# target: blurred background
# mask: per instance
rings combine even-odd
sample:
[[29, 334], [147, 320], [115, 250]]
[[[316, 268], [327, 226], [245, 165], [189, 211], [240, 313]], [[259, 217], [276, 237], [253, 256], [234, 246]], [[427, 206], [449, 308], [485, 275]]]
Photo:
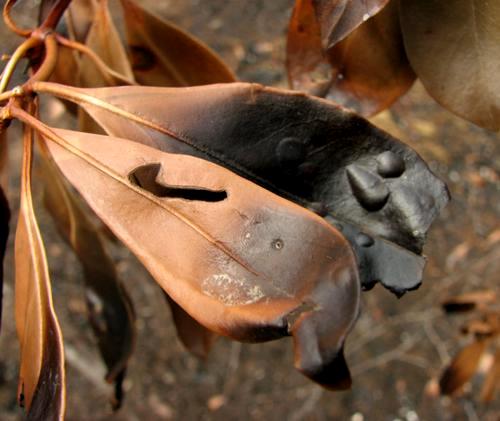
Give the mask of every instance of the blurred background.
[[[453, 115], [433, 102], [419, 82], [389, 110], [372, 120], [416, 149], [450, 188], [452, 200], [431, 228], [424, 252], [428, 259], [423, 286], [399, 299], [379, 286], [362, 295], [363, 305], [361, 316], [346, 344], [346, 356], [352, 372], [353, 386], [350, 391], [333, 393], [322, 389], [308, 381], [293, 368], [292, 342], [286, 339], [255, 346], [218, 339], [207, 361], [201, 361], [186, 352], [177, 338], [169, 310], [155, 282], [128, 251], [118, 247], [113, 250], [119, 273], [133, 299], [137, 315], [138, 338], [125, 383], [126, 396], [122, 409], [113, 415], [108, 402], [112, 389], [103, 380], [104, 372], [87, 319], [79, 264], [61, 240], [41, 204], [38, 209], [51, 269], [55, 304], [64, 335], [67, 367], [68, 420], [153, 420], [284, 419], [292, 421], [307, 420], [498, 420], [500, 416], [500, 401], [482, 405], [477, 398], [483, 372], [457, 397], [440, 397], [437, 380], [450, 360], [471, 338], [460, 334], [460, 327], [471, 315], [446, 315], [439, 306], [444, 299], [460, 293], [479, 290], [498, 290], [500, 269], [500, 140], [498, 135], [479, 128]], [[287, 26], [294, 0], [144, 0], [145, 6], [199, 37], [218, 52], [241, 80], [282, 87], [287, 86], [284, 62]], [[5, 266], [4, 306], [0, 344], [0, 420], [21, 420], [23, 416], [16, 403], [18, 353], [13, 304], [13, 238], [11, 234]], [[16, 222], [20, 144], [13, 130], [9, 137], [11, 148], [11, 186], [9, 197], [13, 209], [12, 232]], [[9, 53], [19, 41], [1, 24], [0, 29], [2, 53]], [[36, 2], [24, 0], [20, 22], [30, 23], [29, 11], [35, 12]], [[61, 119], [63, 108], [55, 101], [48, 110], [50, 118]]]

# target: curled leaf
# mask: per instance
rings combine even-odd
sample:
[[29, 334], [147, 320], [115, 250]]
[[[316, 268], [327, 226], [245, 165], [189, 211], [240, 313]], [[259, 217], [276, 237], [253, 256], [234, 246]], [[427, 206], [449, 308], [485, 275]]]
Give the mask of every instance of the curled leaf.
[[190, 86], [229, 82], [235, 81], [235, 76], [219, 57], [210, 48], [200, 41], [171, 23], [163, 20], [147, 11], [132, 0], [121, 0], [124, 14], [128, 48], [135, 77], [138, 83], [142, 85], [161, 86]]
[[[344, 232], [354, 244], [359, 233], [369, 237], [372, 241], [361, 240], [359, 260], [363, 262], [362, 280], [365, 287], [379, 281], [399, 294], [420, 285], [423, 260], [420, 256], [426, 233], [433, 219], [448, 200], [448, 193], [444, 184], [432, 174], [422, 159], [411, 149], [356, 115], [322, 100], [299, 93], [242, 83], [189, 88], [164, 88], [128, 87], [81, 90], [38, 82], [33, 88], [39, 92], [47, 92], [77, 102], [111, 135], [130, 139], [172, 153], [191, 154], [218, 163], [280, 195], [312, 209], [323, 217], [329, 214], [340, 224], [351, 225]], [[391, 279], [386, 278], [391, 267], [397, 267]]]
[[316, 19], [312, 0], [298, 0], [289, 27], [287, 47], [287, 67], [290, 85], [295, 89], [302, 90], [328, 99], [355, 110], [365, 116], [370, 116], [388, 107], [412, 86], [415, 75], [408, 62], [404, 48], [400, 27], [397, 3], [392, 2], [374, 17], [366, 21], [344, 39], [324, 50], [320, 38], [320, 24]]
[[295, 344], [295, 365], [301, 372], [327, 387], [344, 388], [351, 383], [342, 353], [343, 343], [358, 314], [360, 288], [355, 257], [348, 243], [341, 234], [316, 215], [261, 188], [214, 164], [188, 156], [172, 155], [123, 139], [59, 130], [45, 129], [43, 134], [54, 160], [68, 179], [79, 191], [95, 212], [136, 255], [171, 298], [196, 320], [211, 330], [238, 340], [256, 342], [269, 340], [292, 334]]
[[44, 155], [43, 175], [45, 182], [44, 197], [45, 205], [53, 217], [56, 225], [61, 235], [74, 251], [83, 266], [84, 272], [86, 302], [90, 320], [100, 351], [108, 370], [106, 377], [106, 381], [115, 383], [115, 404], [119, 406], [120, 402], [119, 397], [123, 395], [121, 386], [129, 357], [132, 353], [135, 335], [134, 323], [135, 319], [131, 301], [124, 287], [118, 278], [113, 262], [105, 249], [104, 243], [97, 229], [89, 218], [78, 199], [68, 188], [60, 172], [48, 156]]
[[0, 325], [3, 307], [3, 264], [7, 243], [9, 233], [10, 211], [9, 205], [6, 197], [2, 187], [0, 187]]
[[24, 150], [21, 183], [21, 201], [15, 243], [15, 305], [16, 325], [20, 346], [20, 367], [19, 394], [20, 402], [27, 408], [28, 419], [37, 420], [46, 419], [54, 420], [63, 418], [65, 406], [65, 379], [63, 346], [61, 330], [53, 307], [50, 280], [45, 252], [34, 212], [31, 195], [32, 129], [25, 129]]
[[500, 56], [497, 49], [500, 44], [500, 2], [494, 1], [454, 0], [443, 2], [439, 0], [401, 0], [400, 5], [401, 25], [406, 49], [410, 63], [431, 96], [442, 105], [456, 114], [480, 126], [496, 131], [500, 130], [500, 79], [496, 76], [500, 67]]
[[326, 50], [341, 41], [359, 26], [370, 18], [375, 15], [386, 6], [389, 0], [310, 0], [320, 25], [323, 44]]
[[165, 297], [170, 307], [178, 336], [183, 344], [191, 353], [200, 358], [204, 359], [207, 357], [213, 343], [217, 336], [216, 334], [203, 326], [194, 319], [180, 306], [165, 293]]
[[486, 340], [476, 340], [462, 349], [453, 359], [449, 366], [447, 367], [440, 380], [440, 384], [441, 392], [447, 395], [452, 394], [460, 389], [464, 384], [470, 380], [475, 373], [479, 364], [480, 359], [483, 353], [486, 348], [487, 342]]

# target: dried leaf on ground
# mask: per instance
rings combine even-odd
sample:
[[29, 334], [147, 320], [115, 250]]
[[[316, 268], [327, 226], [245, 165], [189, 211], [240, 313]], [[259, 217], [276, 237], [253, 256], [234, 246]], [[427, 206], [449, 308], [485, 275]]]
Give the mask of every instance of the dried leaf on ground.
[[295, 340], [295, 366], [307, 376], [327, 387], [344, 388], [351, 384], [342, 351], [345, 337], [356, 319], [359, 305], [359, 282], [355, 257], [348, 243], [341, 234], [317, 216], [211, 163], [188, 156], [172, 155], [124, 139], [67, 131], [46, 129], [43, 134], [54, 160], [68, 179], [79, 191], [96, 213], [137, 256], [164, 290], [197, 321], [215, 332], [243, 341], [259, 342], [292, 334]]
[[122, 394], [122, 384], [128, 361], [132, 352], [135, 338], [134, 313], [130, 298], [123, 285], [118, 278], [114, 264], [106, 249], [98, 230], [93, 224], [79, 200], [68, 187], [62, 175], [48, 155], [44, 154], [42, 173], [44, 181], [44, 202], [64, 240], [69, 244], [81, 262], [84, 272], [86, 302], [90, 321], [102, 356], [108, 369], [106, 381], [115, 383], [115, 394], [114, 405], [119, 406]]
[[65, 406], [65, 382], [64, 359], [62, 336], [58, 321], [53, 306], [50, 280], [45, 252], [34, 212], [31, 194], [32, 138], [31, 129], [25, 129], [23, 163], [21, 181], [21, 201], [15, 243], [15, 311], [17, 332], [20, 344], [20, 363], [19, 396], [20, 401], [27, 409], [29, 419], [35, 420], [46, 419], [54, 420], [63, 418]]
[[467, 311], [478, 308], [484, 308], [489, 304], [496, 302], [497, 298], [496, 292], [492, 290], [484, 290], [482, 291], [474, 291], [451, 297], [445, 300], [442, 304], [445, 311], [449, 313], [454, 312], [460, 312]]
[[440, 380], [440, 385], [441, 393], [446, 394], [452, 394], [458, 391], [465, 383], [469, 381], [476, 372], [481, 356], [486, 348], [487, 342], [486, 340], [477, 340], [463, 348], [453, 359], [449, 366], [447, 367]]
[[290, 84], [293, 88], [306, 91], [315, 95], [327, 98], [366, 116], [370, 116], [388, 107], [411, 87], [415, 79], [415, 75], [408, 62], [404, 48], [400, 27], [397, 3], [392, 2], [373, 18], [367, 20], [343, 40], [327, 49], [323, 49], [320, 39], [319, 24], [315, 19], [312, 0], [298, 0], [289, 26], [287, 49], [287, 67]]
[[34, 89], [78, 102], [110, 134], [140, 142], [167, 152], [195, 155], [218, 163], [274, 192], [305, 206], [324, 216], [329, 214], [355, 247], [359, 260], [364, 262], [362, 273], [363, 285], [370, 286], [378, 280], [398, 294], [419, 287], [424, 261], [420, 255], [426, 233], [433, 219], [449, 199], [445, 185], [433, 175], [419, 156], [410, 148], [378, 129], [362, 118], [322, 100], [294, 92], [241, 83], [190, 88], [164, 88], [128, 87], [82, 90], [39, 82]]
[[454, 113], [483, 127], [496, 131], [500, 130], [500, 80], [497, 76], [500, 65], [500, 57], [498, 53], [500, 41], [500, 2], [496, 1], [453, 0], [444, 2], [439, 0], [401, 0], [400, 4], [401, 24], [406, 49], [410, 63], [431, 96], [442, 105]]
[[131, 0], [121, 0], [124, 14], [128, 48], [131, 58], [132, 65], [137, 82], [142, 85], [159, 86], [191, 86], [235, 81], [235, 75], [211, 49], [199, 40], [169, 22], [163, 20], [152, 14]]
[[389, 0], [311, 0], [316, 15], [320, 25], [323, 44], [326, 50], [341, 41], [363, 23], [376, 14], [386, 6]]
[[486, 376], [481, 392], [481, 396], [480, 397], [482, 402], [487, 403], [493, 401], [496, 393], [500, 387], [500, 349], [498, 349], [494, 357], [493, 365]]

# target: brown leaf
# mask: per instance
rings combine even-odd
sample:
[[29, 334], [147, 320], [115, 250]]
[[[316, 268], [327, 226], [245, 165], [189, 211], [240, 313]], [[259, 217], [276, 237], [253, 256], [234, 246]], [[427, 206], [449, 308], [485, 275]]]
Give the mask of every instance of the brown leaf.
[[494, 399], [496, 391], [500, 388], [500, 350], [497, 350], [494, 359], [493, 365], [486, 376], [481, 392], [480, 398], [483, 403], [487, 403], [490, 402]]
[[92, 25], [94, 18], [96, 15], [98, 7], [98, 0], [72, 0], [65, 17], [69, 33], [72, 39], [84, 44]]
[[43, 419], [63, 419], [65, 405], [65, 380], [63, 342], [58, 320], [53, 307], [50, 281], [45, 252], [35, 216], [31, 195], [32, 135], [31, 129], [25, 129], [24, 149], [21, 188], [21, 200], [15, 245], [15, 265], [16, 269], [15, 300], [16, 325], [20, 346], [20, 367], [19, 394], [21, 402], [28, 410], [28, 419], [38, 420]]
[[[133, 73], [124, 48], [116, 28], [109, 13], [107, 0], [98, 0], [92, 24], [87, 35], [85, 44], [99, 56], [110, 68], [129, 79], [133, 79]], [[81, 57], [80, 80], [80, 86], [89, 87], [108, 86], [109, 84], [103, 77], [102, 73], [98, 69], [93, 61], [88, 56], [84, 55]]]
[[44, 199], [45, 205], [53, 217], [56, 225], [61, 235], [74, 251], [83, 266], [84, 273], [86, 301], [90, 321], [102, 356], [108, 369], [106, 377], [107, 382], [115, 382], [116, 397], [114, 401], [119, 404], [119, 396], [122, 396], [121, 385], [129, 358], [133, 350], [135, 335], [135, 330], [134, 326], [135, 318], [131, 300], [124, 287], [118, 278], [113, 261], [106, 251], [103, 241], [97, 229], [89, 218], [77, 197], [69, 190], [60, 172], [48, 155], [44, 154], [42, 174], [45, 186], [44, 193]]
[[35, 92], [46, 92], [77, 102], [98, 121], [109, 134], [143, 143], [168, 152], [194, 155], [218, 163], [274, 192], [308, 207], [327, 219], [348, 237], [361, 263], [363, 286], [368, 288], [378, 281], [399, 295], [420, 285], [424, 260], [419, 254], [427, 231], [433, 219], [449, 199], [445, 185], [433, 175], [419, 156], [410, 148], [375, 127], [365, 120], [326, 101], [295, 92], [242, 83], [185, 88], [120, 87], [83, 90], [42, 83], [34, 85]]
[[497, 299], [497, 295], [495, 291], [491, 290], [484, 290], [482, 291], [477, 291], [469, 292], [449, 298], [442, 302], [442, 306], [446, 312], [462, 312], [471, 310], [477, 307], [484, 308], [486, 305], [494, 303]]
[[[107, 0], [98, 0], [95, 4], [95, 14], [85, 42], [86, 46], [99, 56], [109, 68], [129, 79], [133, 80], [133, 72], [121, 40], [109, 12]], [[88, 87], [110, 86], [110, 80], [105, 78], [102, 73], [91, 58], [84, 54], [80, 59], [79, 66], [79, 82], [77, 86]], [[94, 133], [103, 133], [102, 129], [83, 110], [79, 109], [78, 114], [79, 129], [83, 131]], [[120, 84], [120, 81], [116, 81], [116, 85]]]
[[476, 340], [462, 349], [453, 359], [449, 366], [447, 367], [440, 380], [441, 393], [447, 395], [452, 394], [460, 389], [465, 383], [469, 381], [476, 372], [481, 356], [486, 348], [487, 342], [486, 340]]
[[336, 102], [368, 117], [388, 107], [411, 87], [415, 79], [415, 75], [407, 60], [403, 44], [399, 22], [397, 3], [392, 2], [373, 18], [369, 19], [343, 40], [327, 50], [323, 50], [319, 37], [319, 24], [314, 22], [314, 12], [311, 5], [311, 0], [299, 0], [289, 27], [287, 51], [287, 66], [290, 84], [295, 89], [300, 89]]
[[389, 0], [311, 0], [313, 5], [315, 14], [320, 24], [323, 44], [326, 50], [341, 41], [363, 23], [376, 14], [385, 7]]
[[327, 387], [344, 388], [349, 386], [350, 380], [342, 351], [344, 339], [357, 317], [359, 302], [359, 282], [354, 255], [347, 241], [321, 218], [209, 162], [186, 156], [167, 154], [128, 140], [68, 131], [45, 129], [43, 135], [50, 140], [47, 144], [56, 162], [69, 181], [74, 185], [97, 214], [138, 257], [164, 290], [197, 321], [211, 330], [238, 340], [258, 342], [293, 334], [295, 344], [295, 365], [303, 373]]
[[176, 328], [177, 334], [184, 346], [192, 353], [198, 357], [204, 359], [207, 357], [213, 343], [217, 336], [214, 332], [212, 332], [199, 323], [187, 313], [173, 300], [165, 293], [165, 297], [168, 301]]
[[400, 4], [401, 24], [406, 49], [411, 65], [431, 96], [442, 105], [454, 113], [483, 127], [496, 131], [500, 130], [500, 79], [496, 76], [500, 67], [500, 56], [497, 49], [500, 44], [500, 2], [496, 1], [453, 0], [444, 2], [439, 0], [402, 0]]
[[0, 326], [3, 308], [3, 265], [9, 232], [10, 210], [8, 202], [2, 187], [0, 187]]
[[169, 22], [165, 21], [150, 13], [131, 0], [121, 0], [124, 13], [128, 47], [136, 80], [140, 85], [163, 86], [190, 86], [229, 82], [235, 81], [235, 75], [211, 49], [199, 40]]

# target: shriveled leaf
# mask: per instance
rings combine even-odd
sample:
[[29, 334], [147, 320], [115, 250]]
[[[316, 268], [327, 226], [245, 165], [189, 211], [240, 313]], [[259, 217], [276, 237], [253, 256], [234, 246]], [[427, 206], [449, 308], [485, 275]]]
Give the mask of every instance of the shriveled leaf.
[[[109, 13], [107, 0], [98, 0], [94, 18], [86, 39], [86, 45], [96, 53], [110, 68], [129, 79], [133, 79], [133, 73], [124, 48], [116, 28]], [[109, 84], [103, 77], [102, 73], [98, 69], [93, 61], [86, 56], [82, 56], [81, 60], [80, 77], [80, 86], [89, 87], [108, 86]]]
[[460, 389], [465, 383], [469, 381], [476, 372], [480, 359], [485, 349], [486, 349], [487, 341], [483, 340], [477, 340], [463, 348], [454, 358], [443, 374], [440, 380], [440, 385], [441, 393], [447, 395], [452, 394]]
[[63, 346], [61, 330], [53, 306], [50, 280], [45, 252], [34, 212], [31, 194], [32, 136], [31, 129], [25, 129], [24, 150], [21, 183], [21, 199], [15, 244], [15, 311], [17, 332], [20, 344], [20, 366], [19, 395], [20, 401], [27, 409], [29, 420], [50, 420], [63, 419], [65, 406], [65, 379]]
[[497, 295], [495, 291], [491, 290], [485, 290], [483, 291], [475, 291], [466, 293], [449, 298], [445, 300], [442, 304], [443, 309], [448, 313], [457, 312], [463, 312], [471, 310], [478, 307], [483, 309], [486, 305], [494, 303], [497, 299]]
[[115, 383], [115, 392], [114, 405], [119, 406], [120, 398], [123, 394], [121, 387], [128, 360], [132, 353], [135, 335], [134, 323], [135, 319], [131, 301], [123, 285], [118, 278], [113, 261], [106, 251], [103, 241], [97, 229], [89, 218], [78, 199], [68, 188], [59, 170], [48, 156], [44, 156], [43, 175], [45, 184], [44, 197], [45, 205], [53, 217], [58, 230], [74, 251], [81, 263], [84, 271], [86, 302], [90, 320], [100, 351], [108, 370], [106, 377], [106, 382]]
[[9, 233], [10, 211], [9, 205], [3, 189], [4, 188], [0, 187], [0, 324], [1, 326], [1, 321], [3, 306], [3, 264], [7, 243]]
[[326, 49], [332, 47], [347, 36], [360, 25], [379, 12], [390, 0], [310, 0], [314, 8], [314, 11], [320, 24], [323, 44]]
[[3, 305], [3, 264], [7, 243], [9, 232], [9, 226], [11, 214], [10, 213], [10, 209], [6, 194], [8, 190], [8, 153], [7, 132], [6, 127], [0, 126], [0, 327], [1, 325], [1, 321]]
[[211, 347], [217, 335], [199, 323], [183, 310], [184, 309], [180, 306], [165, 293], [165, 297], [169, 304], [174, 322], [176, 327], [177, 335], [185, 347], [193, 354], [200, 358], [204, 359], [207, 357]]
[[289, 28], [287, 48], [287, 65], [289, 80], [292, 87], [323, 97], [355, 110], [365, 116], [370, 116], [388, 107], [410, 88], [415, 79], [415, 75], [408, 62], [404, 48], [399, 22], [397, 3], [392, 2], [374, 17], [366, 21], [342, 41], [326, 50], [321, 45], [319, 23], [315, 19], [312, 0], [299, 0], [296, 4]]
[[442, 105], [454, 113], [483, 127], [496, 131], [500, 130], [500, 79], [497, 75], [500, 68], [500, 56], [499, 52], [500, 38], [500, 1], [453, 0], [444, 2], [439, 0], [400, 0], [401, 25], [406, 49], [410, 63], [431, 96]]
[[98, 8], [98, 0], [72, 0], [70, 5], [67, 10], [66, 16], [66, 20], [68, 28], [68, 31], [72, 39], [82, 43], [86, 40]]
[[292, 334], [295, 342], [295, 365], [301, 372], [327, 387], [344, 388], [349, 386], [350, 380], [342, 351], [344, 339], [357, 317], [359, 302], [359, 283], [355, 257], [348, 243], [341, 234], [316, 215], [261, 188], [212, 163], [187, 156], [171, 155], [124, 139], [59, 130], [55, 131], [59, 137], [46, 130], [44, 136], [51, 139], [47, 144], [58, 166], [98, 215], [137, 256], [168, 295], [201, 324], [220, 334], [244, 341], [265, 341]]
[[47, 92], [78, 102], [109, 134], [130, 139], [169, 152], [195, 155], [221, 164], [272, 191], [312, 209], [322, 216], [330, 214], [349, 238], [363, 262], [362, 273], [363, 285], [372, 285], [377, 280], [399, 294], [419, 286], [424, 261], [420, 254], [430, 223], [449, 199], [445, 185], [433, 175], [419, 156], [407, 146], [381, 131], [362, 118], [322, 100], [299, 93], [263, 87], [259, 85], [239, 83], [190, 88], [167, 88], [123, 87], [112, 89], [81, 90], [44, 83], [35, 85], [36, 92]]
[[142, 85], [161, 86], [189, 86], [236, 81], [234, 74], [210, 48], [200, 41], [171, 23], [163, 20], [147, 11], [132, 0], [121, 0], [124, 14], [128, 48], [135, 77], [138, 83]]
[[494, 359], [493, 365], [490, 369], [485, 379], [481, 392], [480, 398], [483, 403], [491, 402], [494, 398], [496, 393], [500, 387], [500, 350], [497, 350]]
[[[85, 44], [95, 53], [113, 70], [129, 79], [133, 80], [133, 73], [120, 37], [110, 15], [107, 0], [98, 0], [95, 4], [95, 13], [93, 21], [88, 33]], [[96, 65], [94, 61], [87, 56], [82, 56], [79, 65], [79, 81], [78, 86], [89, 87], [110, 86], [110, 80], [106, 79]], [[83, 110], [78, 109], [78, 118], [80, 130], [93, 133], [103, 133], [100, 128]], [[115, 84], [120, 84], [118, 80]]]

